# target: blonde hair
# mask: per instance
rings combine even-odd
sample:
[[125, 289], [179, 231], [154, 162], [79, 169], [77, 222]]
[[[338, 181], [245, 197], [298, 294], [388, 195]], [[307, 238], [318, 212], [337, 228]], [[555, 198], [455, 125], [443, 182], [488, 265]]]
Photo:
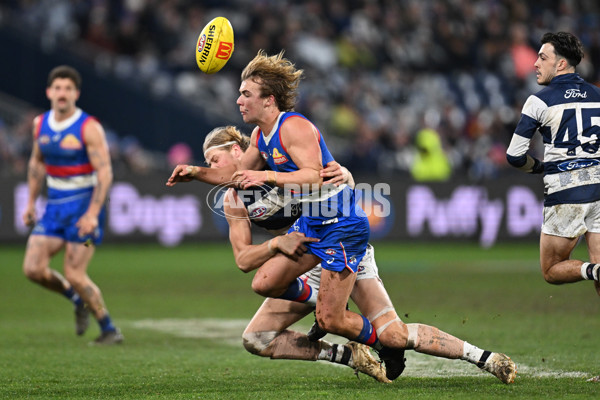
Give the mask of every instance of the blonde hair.
[[293, 111], [296, 101], [298, 85], [304, 71], [300, 69], [298, 71], [292, 62], [287, 59], [283, 58], [284, 51], [282, 50], [278, 55], [272, 56], [268, 56], [265, 51], [261, 49], [256, 56], [243, 70], [241, 76], [242, 82], [250, 78], [256, 83], [261, 85], [261, 97], [266, 97], [273, 95], [279, 111]]
[[225, 126], [223, 127], [217, 127], [207, 134], [203, 146], [203, 152], [205, 156], [208, 150], [212, 148], [221, 147], [225, 150], [230, 150], [234, 144], [238, 144], [243, 152], [247, 149], [250, 143], [250, 138], [242, 133], [234, 126]]

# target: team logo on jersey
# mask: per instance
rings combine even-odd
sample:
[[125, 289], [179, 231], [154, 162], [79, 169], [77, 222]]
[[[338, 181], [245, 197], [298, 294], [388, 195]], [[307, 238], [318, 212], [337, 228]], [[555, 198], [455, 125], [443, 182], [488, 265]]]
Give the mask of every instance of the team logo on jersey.
[[76, 135], [71, 134], [67, 134], [60, 142], [60, 148], [70, 150], [81, 149], [82, 147], [81, 141], [74, 136]]
[[335, 250], [331, 248], [327, 249], [326, 248], [325, 253], [328, 255], [335, 255], [337, 253], [336, 250]]
[[354, 264], [358, 261], [357, 260], [355, 256], [353, 256], [349, 259], [348, 263], [349, 261], [349, 264]]
[[50, 137], [47, 135], [41, 135], [39, 138], [39, 144], [42, 145], [46, 145], [50, 143]]
[[266, 211], [266, 207], [262, 206], [260, 207], [258, 207], [250, 212], [249, 216], [251, 217], [249, 218], [258, 218], [264, 215]]
[[359, 264], [359, 266], [357, 268], [357, 272], [362, 272], [366, 269], [365, 268], [364, 266]]
[[288, 162], [288, 160], [284, 155], [279, 152], [277, 148], [276, 147], [273, 151], [273, 159], [276, 165], [282, 164]]
[[268, 160], [269, 156], [268, 153], [267, 153], [263, 151], [260, 152], [260, 153], [263, 158], [265, 161]]

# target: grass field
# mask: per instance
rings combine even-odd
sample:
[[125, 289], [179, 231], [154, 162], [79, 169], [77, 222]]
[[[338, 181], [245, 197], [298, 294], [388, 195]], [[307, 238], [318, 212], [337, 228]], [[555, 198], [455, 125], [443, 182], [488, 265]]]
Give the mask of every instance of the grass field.
[[[74, 335], [72, 309], [66, 300], [28, 282], [21, 273], [23, 246], [0, 246], [0, 398], [221, 399], [528, 399], [599, 398], [600, 384], [586, 381], [600, 373], [598, 346], [600, 300], [589, 282], [560, 286], [546, 284], [539, 273], [537, 243], [501, 245], [486, 250], [470, 244], [415, 244], [405, 245], [376, 243], [376, 256], [381, 276], [403, 321], [429, 323], [483, 348], [508, 353], [520, 369], [515, 384], [508, 386], [466, 362], [443, 360], [407, 351], [407, 367], [403, 376], [390, 385], [380, 384], [366, 376], [354, 377], [352, 370], [327, 363], [262, 359], [244, 351], [240, 338], [242, 330], [263, 300], [250, 289], [250, 276], [237, 271], [229, 246], [218, 244], [192, 245], [169, 248], [147, 245], [105, 245], [98, 250], [90, 268], [90, 275], [101, 287], [112, 317], [127, 339], [122, 346], [100, 348], [87, 345], [99, 332], [94, 324], [83, 338]], [[297, 329], [306, 330], [313, 321], [304, 320]], [[578, 254], [585, 254], [585, 247], [576, 249]], [[59, 259], [52, 264], [60, 269]]]

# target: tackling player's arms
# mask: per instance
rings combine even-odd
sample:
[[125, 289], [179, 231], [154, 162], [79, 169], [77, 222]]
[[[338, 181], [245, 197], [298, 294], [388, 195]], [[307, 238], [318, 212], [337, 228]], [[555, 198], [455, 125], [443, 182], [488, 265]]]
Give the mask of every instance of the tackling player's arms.
[[232, 247], [236, 263], [239, 269], [244, 272], [249, 272], [258, 268], [277, 253], [279, 252], [295, 260], [296, 260], [305, 253], [307, 249], [304, 243], [309, 242], [317, 242], [318, 239], [306, 237], [302, 234], [296, 232], [286, 235], [277, 236], [270, 240], [258, 245], [252, 245], [251, 223], [246, 208], [234, 189], [229, 189], [225, 195], [223, 208], [229, 225], [229, 237]]

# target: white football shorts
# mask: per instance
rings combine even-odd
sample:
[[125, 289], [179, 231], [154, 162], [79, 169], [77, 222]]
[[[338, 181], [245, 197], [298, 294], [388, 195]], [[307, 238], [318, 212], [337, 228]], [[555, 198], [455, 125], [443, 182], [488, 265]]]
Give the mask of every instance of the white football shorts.
[[560, 204], [543, 208], [543, 219], [542, 232], [546, 234], [551, 235], [568, 238], [575, 238], [583, 235], [587, 232], [600, 233], [600, 201], [580, 204]]
[[[368, 243], [365, 255], [357, 267], [357, 275], [356, 280], [367, 279], [379, 279], [378, 270], [374, 256], [374, 249], [372, 245]], [[301, 276], [300, 279], [307, 279], [307, 283], [315, 290], [318, 290], [320, 286], [321, 272], [321, 265], [319, 264], [312, 269]]]

